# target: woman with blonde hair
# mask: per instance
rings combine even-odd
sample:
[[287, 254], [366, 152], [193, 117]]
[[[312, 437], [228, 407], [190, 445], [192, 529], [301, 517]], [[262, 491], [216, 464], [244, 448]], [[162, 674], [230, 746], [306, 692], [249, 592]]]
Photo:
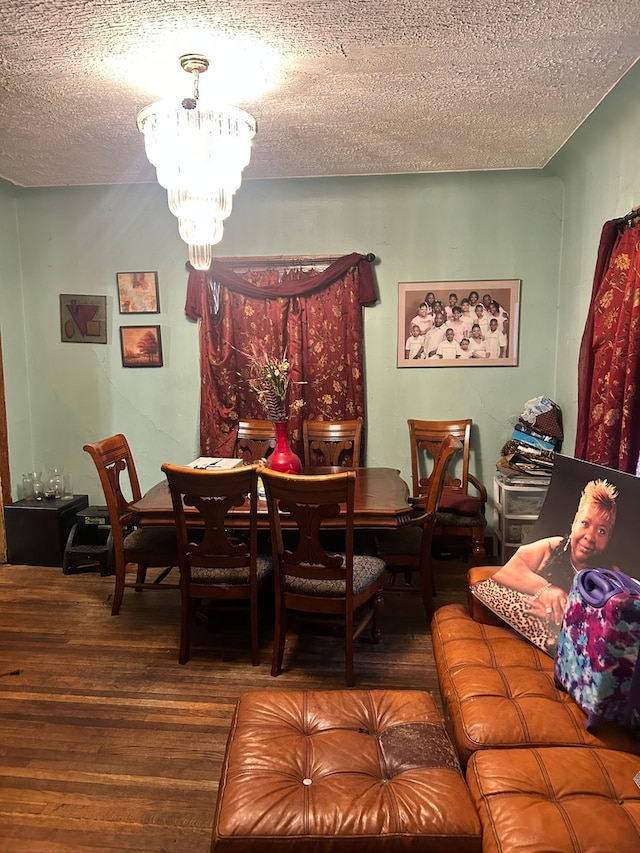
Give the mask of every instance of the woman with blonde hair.
[[573, 577], [579, 570], [598, 566], [597, 560], [607, 546], [615, 525], [617, 509], [616, 501], [618, 494], [616, 487], [605, 480], [589, 481], [584, 488], [568, 535], [547, 537], [519, 547], [511, 559], [493, 575], [493, 580], [520, 592], [530, 597], [529, 612], [557, 625], [561, 623]]

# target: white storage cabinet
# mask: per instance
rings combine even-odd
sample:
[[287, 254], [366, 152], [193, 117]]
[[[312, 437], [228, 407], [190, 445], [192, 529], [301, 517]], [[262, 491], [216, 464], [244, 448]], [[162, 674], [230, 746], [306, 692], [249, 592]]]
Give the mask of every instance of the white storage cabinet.
[[493, 523], [494, 551], [500, 559], [501, 564], [506, 563], [515, 552], [520, 545], [530, 541], [530, 534], [539, 515], [548, 489], [550, 478], [524, 478], [510, 479], [498, 471], [494, 477], [494, 516]]

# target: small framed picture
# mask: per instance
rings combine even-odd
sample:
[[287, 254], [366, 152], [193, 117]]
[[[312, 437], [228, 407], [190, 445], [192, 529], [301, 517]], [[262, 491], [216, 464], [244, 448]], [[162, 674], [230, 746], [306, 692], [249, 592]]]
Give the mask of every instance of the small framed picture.
[[159, 313], [160, 309], [159, 304], [158, 279], [157, 272], [120, 272], [116, 274], [118, 294], [119, 312], [125, 314]]
[[106, 318], [107, 296], [100, 296], [73, 294], [60, 294], [61, 342], [100, 344], [107, 344], [107, 322]]
[[161, 334], [161, 327], [157, 324], [147, 326], [126, 326], [120, 327], [120, 338], [123, 367], [137, 368], [142, 367], [163, 367], [163, 360]]
[[399, 282], [398, 287], [398, 314], [397, 367], [461, 368], [518, 366], [518, 336], [521, 280], [505, 280], [475, 280], [436, 282]]

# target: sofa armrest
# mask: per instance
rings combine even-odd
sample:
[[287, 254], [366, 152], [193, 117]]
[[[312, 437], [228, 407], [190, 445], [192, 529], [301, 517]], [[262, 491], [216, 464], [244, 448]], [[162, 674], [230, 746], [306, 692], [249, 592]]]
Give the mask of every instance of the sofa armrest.
[[467, 574], [467, 581], [469, 587], [493, 576], [501, 567], [499, 566], [477, 566], [470, 568]]
[[471, 587], [475, 584], [492, 577], [500, 567], [498, 566], [485, 566], [481, 567], [473, 567], [468, 571], [467, 576], [468, 587], [467, 590], [467, 605], [469, 613], [474, 620], [479, 623], [503, 627], [508, 626], [500, 617], [491, 610], [472, 594]]

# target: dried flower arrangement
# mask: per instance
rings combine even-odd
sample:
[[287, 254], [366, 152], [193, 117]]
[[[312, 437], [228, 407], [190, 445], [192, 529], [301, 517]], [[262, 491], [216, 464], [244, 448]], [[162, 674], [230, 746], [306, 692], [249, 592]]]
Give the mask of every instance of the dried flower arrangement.
[[[286, 421], [304, 405], [304, 401], [299, 399], [288, 402], [289, 385], [293, 383], [290, 377], [291, 365], [285, 352], [281, 357], [272, 357], [254, 348], [249, 363], [252, 374], [249, 379], [249, 385], [267, 411], [269, 419], [275, 422], [281, 422]], [[295, 384], [305, 384], [299, 381]]]

